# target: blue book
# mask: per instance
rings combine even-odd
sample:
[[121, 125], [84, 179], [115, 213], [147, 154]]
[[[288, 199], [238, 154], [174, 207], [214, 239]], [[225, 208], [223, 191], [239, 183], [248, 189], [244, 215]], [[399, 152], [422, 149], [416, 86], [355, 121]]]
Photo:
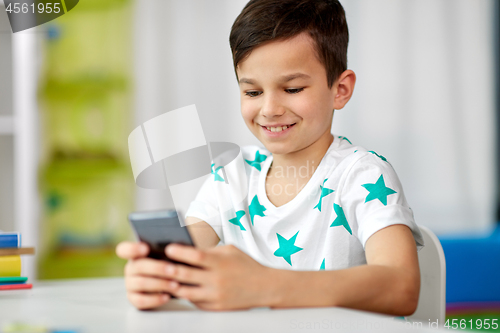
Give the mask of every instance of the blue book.
[[21, 234], [18, 232], [10, 232], [8, 233], [0, 233], [0, 248], [20, 248], [21, 246]]
[[22, 284], [26, 284], [26, 282], [0, 282], [0, 286], [5, 285], [15, 285]]

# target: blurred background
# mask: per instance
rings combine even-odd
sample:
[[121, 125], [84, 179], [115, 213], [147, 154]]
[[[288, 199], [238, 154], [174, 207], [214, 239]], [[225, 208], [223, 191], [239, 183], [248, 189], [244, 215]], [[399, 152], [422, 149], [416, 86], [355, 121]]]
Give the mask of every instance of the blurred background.
[[[73, 278], [122, 275], [124, 263], [114, 255], [114, 247], [121, 240], [132, 239], [126, 216], [130, 211], [174, 208], [169, 191], [140, 189], [134, 183], [127, 149], [127, 136], [136, 126], [162, 113], [196, 103], [206, 140], [234, 142], [239, 145], [260, 144], [245, 126], [240, 114], [238, 88], [234, 73], [228, 39], [231, 26], [247, 0], [81, 0], [77, 7], [64, 16], [36, 28], [13, 34], [0, 1], [0, 231], [22, 231], [25, 246], [36, 246], [37, 256], [23, 259], [23, 275], [41, 279]], [[397, 171], [418, 224], [430, 227], [442, 240], [447, 262], [449, 315], [500, 313], [500, 288], [497, 277], [500, 273], [500, 233], [498, 228], [499, 104], [499, 27], [500, 5], [498, 0], [340, 0], [346, 11], [350, 31], [349, 66], [358, 75], [354, 96], [345, 108], [335, 112], [332, 132], [386, 157]], [[186, 203], [197, 194], [186, 193]]]

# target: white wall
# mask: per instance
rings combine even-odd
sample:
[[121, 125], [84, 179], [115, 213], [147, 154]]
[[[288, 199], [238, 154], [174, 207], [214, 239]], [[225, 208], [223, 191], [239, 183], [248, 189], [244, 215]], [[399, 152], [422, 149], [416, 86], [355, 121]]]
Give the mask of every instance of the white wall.
[[13, 179], [14, 171], [14, 158], [12, 129], [8, 125], [7, 117], [11, 118], [13, 113], [12, 104], [12, 32], [9, 23], [7, 14], [2, 4], [0, 4], [0, 230], [7, 231], [12, 231], [15, 229], [13, 205], [14, 207], [14, 183]]
[[353, 99], [345, 109], [338, 112], [333, 125], [334, 132], [340, 132], [355, 142], [375, 150], [388, 158], [396, 169], [404, 186], [407, 198], [414, 211], [417, 222], [427, 226], [439, 233], [459, 231], [481, 231], [492, 225], [494, 214], [495, 167], [494, 88], [494, 33], [493, 28], [494, 0], [462, 0], [458, 1], [436, 0], [387, 0], [359, 1], [343, 1], [346, 11], [352, 37], [349, 52], [349, 67], [354, 69], [358, 75], [358, 82]]
[[[346, 136], [353, 142], [386, 156], [398, 172], [418, 223], [428, 226], [437, 233], [465, 231], [484, 231], [493, 225], [495, 173], [494, 125], [493, 0], [343, 0], [350, 30], [349, 67], [356, 72], [358, 79], [353, 98], [346, 108], [336, 112], [332, 132]], [[137, 124], [162, 113], [187, 105], [196, 104], [208, 141], [229, 141], [242, 145], [258, 143], [246, 127], [240, 115], [238, 89], [233, 69], [228, 39], [231, 25], [247, 0], [137, 0], [135, 29], [136, 61], [136, 96]], [[167, 192], [138, 189], [138, 209], [155, 209], [174, 206]]]
[[[192, 104], [196, 104], [207, 141], [227, 141], [243, 145], [251, 143], [259, 143], [248, 130], [240, 115], [239, 106], [239, 91], [234, 73], [229, 45], [229, 34], [232, 23], [246, 2], [238, 0], [203, 1], [169, 0], [137, 0], [136, 5], [135, 52], [136, 72], [136, 123], [139, 124], [162, 113]], [[173, 207], [173, 202], [168, 191], [138, 189], [137, 210], [146, 210]]]

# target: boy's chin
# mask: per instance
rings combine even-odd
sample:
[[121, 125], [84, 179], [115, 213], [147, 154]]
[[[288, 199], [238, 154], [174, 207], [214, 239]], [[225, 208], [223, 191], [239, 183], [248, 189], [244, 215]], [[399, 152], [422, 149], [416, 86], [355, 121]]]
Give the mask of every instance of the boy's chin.
[[285, 144], [284, 143], [280, 144], [274, 143], [264, 142], [260, 141], [268, 151], [274, 155], [279, 155], [288, 154], [292, 152], [293, 152], [291, 148]]

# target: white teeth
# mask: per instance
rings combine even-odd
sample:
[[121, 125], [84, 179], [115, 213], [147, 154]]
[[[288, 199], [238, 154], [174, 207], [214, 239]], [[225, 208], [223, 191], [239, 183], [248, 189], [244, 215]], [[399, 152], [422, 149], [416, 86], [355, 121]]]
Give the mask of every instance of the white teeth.
[[284, 125], [286, 126], [274, 127], [266, 127], [267, 129], [268, 130], [272, 132], [280, 132], [285, 130], [290, 127], [292, 126], [290, 125], [291, 126], [287, 125]]

